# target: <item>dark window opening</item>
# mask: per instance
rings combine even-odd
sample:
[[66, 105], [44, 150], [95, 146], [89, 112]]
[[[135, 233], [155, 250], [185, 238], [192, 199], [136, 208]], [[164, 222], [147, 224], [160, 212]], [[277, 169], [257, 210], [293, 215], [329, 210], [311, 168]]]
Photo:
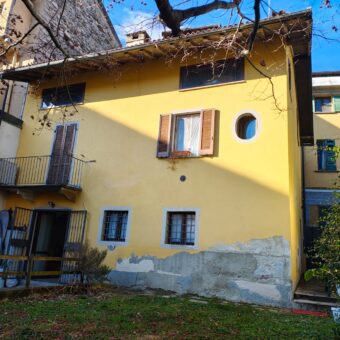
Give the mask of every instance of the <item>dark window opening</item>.
[[334, 149], [335, 147], [335, 141], [333, 140], [317, 140], [317, 150], [318, 170], [321, 171], [335, 171], [337, 170], [336, 159], [336, 153]]
[[167, 217], [167, 231], [166, 242], [167, 244], [188, 245], [194, 245], [195, 241], [195, 212], [168, 212]]
[[126, 236], [128, 216], [128, 211], [105, 211], [104, 215], [103, 226], [102, 241], [118, 241], [123, 242], [126, 240]]
[[79, 104], [83, 103], [84, 99], [85, 89], [85, 83], [81, 83], [79, 84], [75, 84], [62, 87], [52, 88], [42, 90], [42, 99], [41, 108], [43, 109], [60, 106], [73, 105]]
[[332, 104], [332, 98], [330, 97], [317, 97], [314, 99], [315, 111], [316, 112], [331, 112], [333, 111]]
[[253, 115], [249, 114], [240, 117], [238, 121], [237, 122], [237, 128], [236, 126], [238, 138], [245, 139], [245, 140], [253, 138], [256, 134], [256, 119]]
[[220, 84], [244, 80], [244, 59], [232, 59], [234, 60], [220, 61], [216, 62], [212, 65], [213, 64], [205, 65], [195, 65], [186, 67], [182, 67], [180, 71], [180, 89], [184, 89]]

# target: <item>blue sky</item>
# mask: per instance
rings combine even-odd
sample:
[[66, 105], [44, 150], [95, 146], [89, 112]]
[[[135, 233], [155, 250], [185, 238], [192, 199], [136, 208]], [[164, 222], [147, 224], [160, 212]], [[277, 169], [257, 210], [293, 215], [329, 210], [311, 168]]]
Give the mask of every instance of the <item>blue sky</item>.
[[[340, 71], [340, 0], [331, 0], [332, 8], [320, 8], [323, 0], [263, 0], [263, 8], [267, 9], [267, 2], [270, 1], [270, 6], [278, 11], [282, 9], [288, 12], [299, 11], [311, 7], [313, 11], [313, 33], [314, 31], [312, 46], [312, 66], [314, 72], [321, 71]], [[155, 23], [153, 18], [157, 15], [158, 12], [153, 0], [126, 0], [121, 4], [113, 3], [113, 0], [104, 0], [104, 3], [107, 7], [111, 2], [112, 6], [108, 10], [110, 18], [120, 37], [124, 41], [124, 33], [145, 28], [153, 38], [158, 38], [163, 28], [161, 25]], [[192, 27], [213, 24], [220, 24], [224, 25], [234, 23], [235, 18], [230, 19], [230, 14], [223, 11], [216, 11], [187, 22], [184, 25]], [[252, 14], [252, 0], [243, 0], [243, 11], [249, 14]], [[192, 0], [181, 6], [183, 7], [198, 3], [206, 3], [208, 0]], [[183, 0], [171, 0], [171, 4], [183, 3]], [[339, 30], [336, 32], [331, 28], [336, 25]], [[322, 36], [328, 37], [327, 39], [320, 37]], [[146, 5], [141, 4], [145, 1]], [[263, 15], [266, 15], [263, 10]]]

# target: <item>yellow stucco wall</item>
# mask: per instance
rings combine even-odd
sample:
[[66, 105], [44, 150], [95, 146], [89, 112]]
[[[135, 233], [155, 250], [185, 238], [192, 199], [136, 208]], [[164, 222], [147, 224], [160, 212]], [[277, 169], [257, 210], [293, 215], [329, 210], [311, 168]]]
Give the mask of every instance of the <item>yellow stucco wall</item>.
[[302, 217], [303, 213], [302, 204], [302, 168], [301, 149], [298, 142], [299, 138], [298, 120], [295, 118], [298, 114], [297, 101], [296, 95], [295, 80], [294, 63], [291, 48], [286, 48], [287, 54], [287, 75], [290, 64], [291, 72], [291, 90], [289, 90], [289, 83], [287, 83], [289, 122], [288, 136], [289, 150], [289, 161], [290, 205], [291, 239], [290, 245], [291, 249], [292, 277], [293, 287], [295, 288], [300, 278], [303, 247], [302, 242]]
[[[46, 207], [49, 201], [55, 202], [57, 206], [88, 210], [87, 238], [96, 246], [102, 208], [122, 206], [131, 208], [131, 228], [127, 246], [118, 248], [108, 254], [107, 263], [114, 268], [118, 258], [126, 258], [132, 254], [165, 257], [180, 251], [161, 247], [162, 217], [164, 208], [195, 208], [200, 210], [199, 234], [197, 251], [206, 250], [215, 246], [281, 236], [296, 250], [298, 241], [297, 222], [300, 216], [299, 171], [300, 165], [297, 144], [295, 104], [290, 104], [288, 112], [286, 64], [286, 52], [282, 49], [270, 54], [274, 49], [256, 47], [252, 61], [272, 77], [277, 100], [283, 111], [279, 112], [275, 108], [269, 82], [245, 62], [245, 82], [184, 91], [179, 91], [179, 65], [176, 61], [166, 66], [161, 60], [143, 64], [131, 64], [124, 67], [120, 76], [113, 72], [109, 74], [91, 74], [77, 77], [70, 82], [86, 81], [85, 104], [77, 107], [79, 111], [70, 119], [80, 123], [74, 154], [97, 162], [87, 164], [83, 182], [83, 190], [74, 203], [67, 200], [56, 194], [40, 194], [33, 203], [13, 194], [7, 201], [7, 207]], [[214, 157], [178, 160], [173, 171], [168, 160], [155, 158], [160, 114], [215, 107], [219, 112], [217, 122], [216, 149]], [[30, 97], [27, 102], [18, 156], [50, 154], [53, 132], [45, 128], [38, 132], [37, 114], [41, 99]], [[247, 110], [255, 111], [260, 117], [258, 138], [249, 143], [240, 143], [233, 135], [233, 123], [237, 113]], [[296, 251], [292, 256], [292, 280], [297, 281]], [[266, 69], [258, 64], [263, 58], [267, 64]], [[184, 183], [179, 180], [182, 174], [188, 178]], [[58, 121], [58, 113], [53, 119]]]

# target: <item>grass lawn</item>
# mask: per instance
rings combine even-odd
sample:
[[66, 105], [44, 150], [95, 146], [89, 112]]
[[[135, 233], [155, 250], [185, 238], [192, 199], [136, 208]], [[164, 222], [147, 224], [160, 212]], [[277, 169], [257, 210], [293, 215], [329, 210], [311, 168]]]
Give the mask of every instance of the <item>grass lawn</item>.
[[36, 295], [26, 298], [0, 301], [0, 339], [142, 339], [215, 339], [219, 338], [230, 339], [337, 339], [340, 326], [335, 324], [330, 317], [318, 317], [292, 314], [286, 310], [260, 308], [242, 304], [224, 303], [220, 300], [208, 299], [206, 304], [191, 302], [189, 297], [163, 297], [159, 295], [147, 296], [137, 292], [131, 293], [112, 290], [98, 292], [92, 296], [71, 295], [65, 294]]

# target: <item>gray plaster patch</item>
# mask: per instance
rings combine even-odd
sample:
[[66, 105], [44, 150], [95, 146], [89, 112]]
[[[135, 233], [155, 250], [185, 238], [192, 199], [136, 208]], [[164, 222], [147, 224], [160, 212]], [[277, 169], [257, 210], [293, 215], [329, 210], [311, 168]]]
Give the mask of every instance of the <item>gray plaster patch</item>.
[[[173, 291], [182, 294], [195, 294], [210, 297], [214, 296], [229, 300], [287, 307], [291, 305], [292, 292], [290, 277], [290, 256], [289, 243], [281, 237], [274, 237], [269, 239], [259, 240], [253, 240], [245, 244], [218, 246], [205, 251], [194, 253], [180, 252], [166, 258], [161, 259], [151, 256], [136, 257], [135, 255], [117, 262], [116, 270], [111, 272], [109, 278], [114, 285], [138, 288], [153, 288]], [[261, 240], [263, 246], [261, 250]]]

